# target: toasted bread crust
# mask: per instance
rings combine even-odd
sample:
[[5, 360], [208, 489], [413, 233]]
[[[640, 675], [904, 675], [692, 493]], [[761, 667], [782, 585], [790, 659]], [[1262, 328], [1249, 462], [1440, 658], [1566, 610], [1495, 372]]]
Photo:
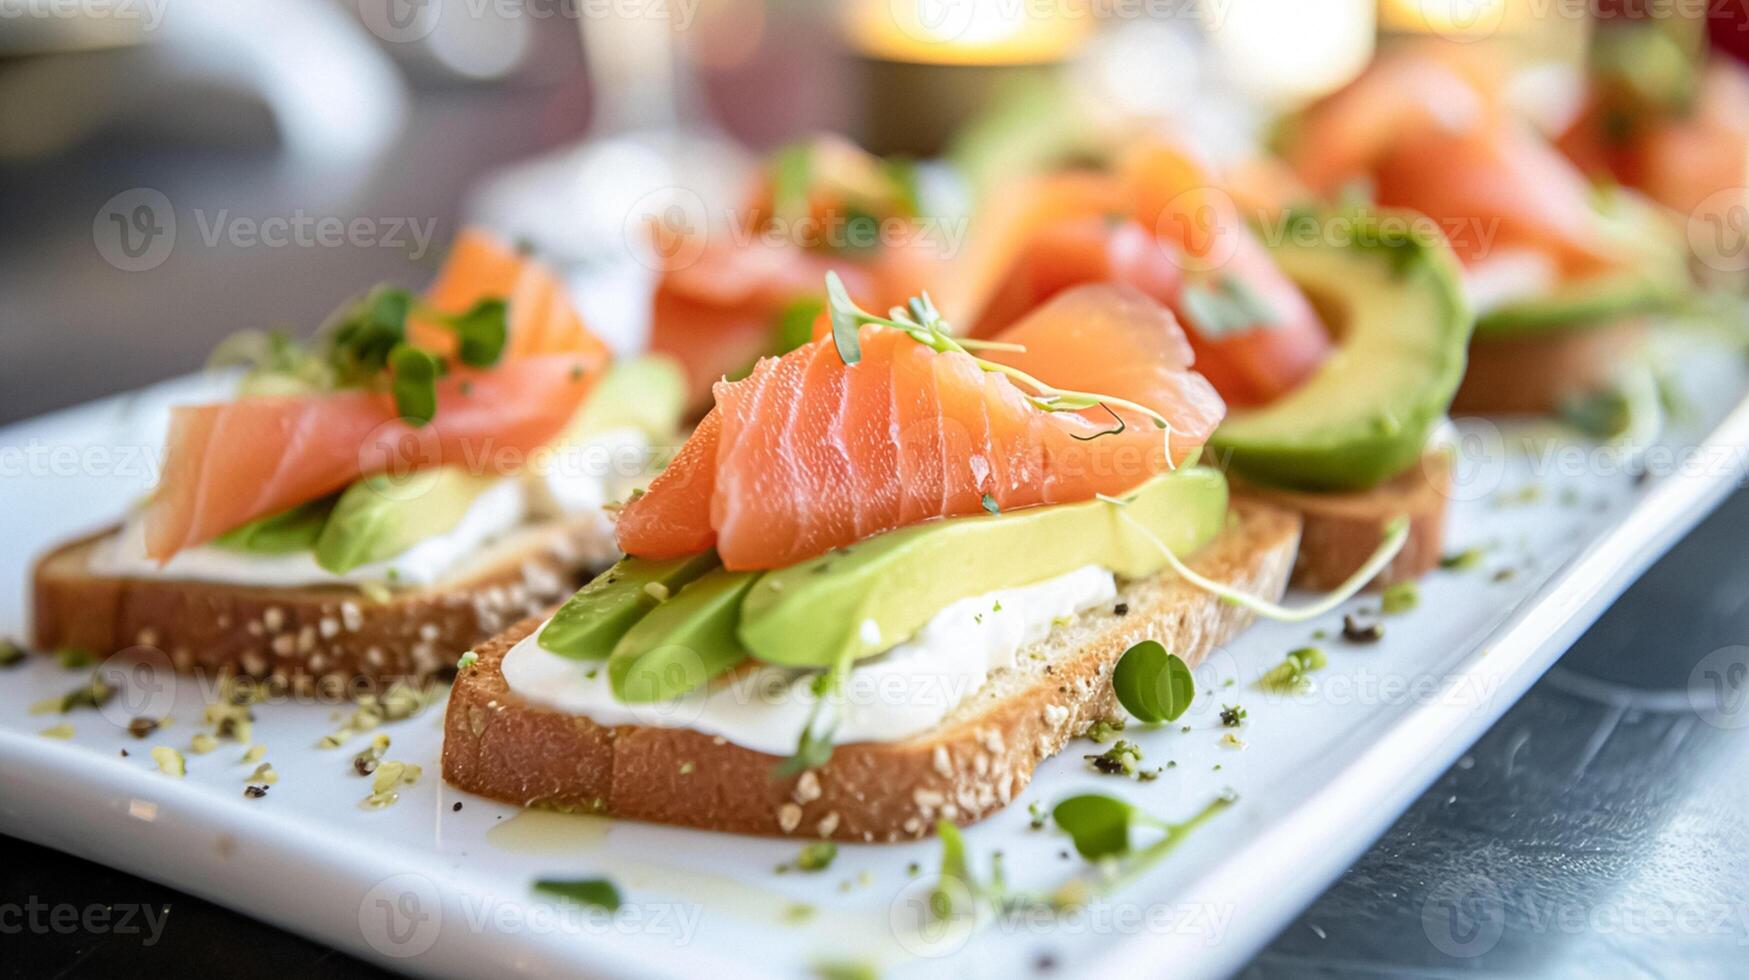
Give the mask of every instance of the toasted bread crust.
[[1350, 493], [1300, 492], [1261, 487], [1234, 480], [1234, 499], [1258, 500], [1299, 513], [1304, 523], [1292, 580], [1296, 587], [1317, 591], [1333, 590], [1361, 568], [1382, 543], [1385, 524], [1401, 514], [1410, 517], [1409, 536], [1402, 550], [1370, 584], [1374, 589], [1421, 576], [1436, 567], [1440, 561], [1452, 479], [1452, 458], [1449, 452], [1437, 450], [1424, 454], [1419, 465], [1370, 490]]
[[[840, 745], [826, 765], [794, 778], [775, 777], [778, 759], [690, 729], [603, 725], [530, 703], [509, 690], [500, 669], [505, 654], [541, 622], [531, 618], [478, 649], [478, 662], [458, 674], [446, 712], [443, 777], [462, 789], [518, 805], [587, 810], [619, 817], [730, 832], [872, 842], [911, 839], [927, 835], [940, 818], [968, 824], [1001, 809], [1028, 784], [1036, 766], [1098, 720], [1120, 715], [1109, 677], [1122, 652], [1142, 638], [1157, 638], [1193, 665], [1248, 624], [1252, 615], [1168, 575], [1125, 585], [1119, 598], [1127, 610], [1095, 609], [1047, 640], [1064, 651], [1039, 667], [1000, 673], [935, 729], [902, 742]], [[1283, 590], [1298, 540], [1299, 522], [1293, 514], [1260, 503], [1239, 504], [1229, 528], [1190, 562], [1204, 574], [1256, 593], [1278, 598]], [[993, 690], [1008, 672], [1005, 694]]]
[[1644, 318], [1631, 318], [1612, 323], [1533, 332], [1522, 335], [1478, 336], [1471, 343], [1465, 376], [1451, 408], [1457, 414], [1550, 414], [1560, 411], [1570, 399], [1607, 388], [1619, 364], [1631, 358], [1642, 346], [1648, 329]]
[[263, 588], [203, 582], [101, 576], [89, 571], [90, 555], [113, 528], [59, 547], [39, 559], [33, 574], [33, 645], [42, 652], [77, 647], [101, 656], [137, 646], [162, 650], [179, 671], [251, 676], [303, 688], [379, 687], [397, 680], [422, 680], [452, 668], [460, 653], [520, 618], [547, 607], [577, 586], [586, 568], [610, 560], [598, 521], [534, 526], [487, 549], [470, 572], [431, 588], [397, 591], [385, 602], [371, 601], [355, 587]]

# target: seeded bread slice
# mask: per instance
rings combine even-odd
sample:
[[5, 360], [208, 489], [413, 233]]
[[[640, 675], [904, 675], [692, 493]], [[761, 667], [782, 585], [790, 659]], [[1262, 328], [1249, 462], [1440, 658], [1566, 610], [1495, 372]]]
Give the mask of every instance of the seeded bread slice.
[[61, 546], [39, 560], [33, 574], [33, 644], [43, 652], [76, 647], [101, 656], [137, 646], [162, 650], [179, 671], [253, 676], [302, 689], [337, 685], [376, 688], [396, 680], [420, 680], [452, 668], [462, 651], [570, 594], [589, 571], [617, 558], [606, 516], [592, 516], [533, 525], [487, 546], [460, 572], [432, 587], [392, 591], [386, 601], [374, 601], [354, 586], [279, 588], [234, 586], [221, 583], [104, 576], [90, 571], [91, 556], [115, 528]]
[[1380, 546], [1386, 524], [1398, 515], [1410, 518], [1409, 537], [1401, 551], [1370, 584], [1376, 589], [1419, 577], [1436, 567], [1442, 554], [1445, 519], [1451, 498], [1453, 461], [1449, 451], [1435, 450], [1424, 454], [1418, 465], [1370, 490], [1346, 493], [1289, 491], [1262, 487], [1232, 477], [1234, 498], [1258, 500], [1297, 512], [1303, 520], [1303, 532], [1292, 580], [1294, 586], [1318, 592], [1335, 589], [1361, 568]]
[[[541, 623], [533, 618], [477, 649], [478, 661], [458, 674], [446, 709], [443, 777], [463, 790], [519, 805], [582, 810], [627, 818], [729, 832], [883, 843], [922, 837], [943, 817], [965, 825], [996, 812], [1024, 789], [1038, 764], [1097, 721], [1121, 716], [1109, 679], [1115, 663], [1127, 648], [1142, 639], [1156, 638], [1193, 665], [1248, 625], [1252, 615], [1168, 574], [1123, 585], [1116, 604], [1084, 614], [1021, 654], [1019, 666], [998, 672], [935, 729], [902, 742], [840, 745], [826, 765], [790, 779], [773, 776], [779, 759], [691, 729], [603, 725], [526, 702], [507, 688], [500, 665], [506, 653]], [[1299, 537], [1299, 519], [1288, 511], [1250, 502], [1236, 507], [1226, 530], [1190, 561], [1202, 574], [1273, 599], [1283, 592]]]

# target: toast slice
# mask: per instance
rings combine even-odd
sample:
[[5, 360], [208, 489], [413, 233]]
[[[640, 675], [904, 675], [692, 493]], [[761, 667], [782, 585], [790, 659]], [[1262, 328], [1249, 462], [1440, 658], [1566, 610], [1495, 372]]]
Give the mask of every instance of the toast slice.
[[[1248, 625], [1252, 614], [1166, 574], [1124, 585], [1113, 608], [1094, 610], [1059, 628], [1019, 658], [1020, 667], [999, 671], [934, 729], [904, 741], [840, 745], [826, 765], [793, 778], [775, 777], [777, 758], [690, 729], [604, 725], [527, 702], [508, 689], [500, 667], [507, 651], [541, 624], [533, 617], [477, 650], [478, 661], [458, 673], [447, 708], [443, 753], [443, 777], [463, 790], [519, 805], [572, 809], [626, 818], [729, 832], [883, 843], [922, 837], [942, 818], [965, 824], [987, 817], [1021, 793], [1039, 764], [1099, 720], [1122, 716], [1110, 683], [1113, 667], [1128, 647], [1143, 639], [1158, 639], [1193, 666]], [[1299, 538], [1299, 519], [1289, 512], [1256, 502], [1237, 505], [1226, 530], [1189, 562], [1202, 573], [1247, 591], [1276, 598], [1283, 592]]]
[[532, 525], [486, 546], [458, 573], [431, 587], [393, 591], [386, 601], [373, 601], [355, 586], [245, 587], [212, 582], [102, 576], [89, 571], [91, 555], [116, 528], [62, 545], [39, 560], [33, 572], [33, 644], [37, 650], [84, 649], [101, 656], [136, 646], [162, 650], [179, 671], [251, 676], [302, 690], [385, 686], [397, 680], [420, 681], [452, 669], [461, 652], [526, 616], [547, 608], [575, 590], [588, 572], [617, 558], [606, 516], [591, 516]]
[[1452, 404], [1454, 414], [1550, 414], [1558, 412], [1572, 399], [1608, 388], [1621, 364], [1631, 359], [1643, 346], [1648, 328], [1645, 318], [1630, 318], [1607, 324], [1592, 324], [1498, 336], [1478, 335], [1471, 342], [1466, 373]]
[[1384, 526], [1397, 515], [1409, 516], [1409, 537], [1400, 553], [1369, 584], [1375, 589], [1422, 576], [1437, 566], [1441, 558], [1445, 520], [1451, 496], [1453, 462], [1450, 452], [1435, 450], [1425, 453], [1417, 466], [1367, 491], [1345, 493], [1289, 491], [1249, 484], [1232, 476], [1234, 498], [1256, 500], [1297, 512], [1303, 520], [1303, 532], [1291, 582], [1296, 587], [1323, 592], [1337, 588], [1364, 565], [1382, 543]]

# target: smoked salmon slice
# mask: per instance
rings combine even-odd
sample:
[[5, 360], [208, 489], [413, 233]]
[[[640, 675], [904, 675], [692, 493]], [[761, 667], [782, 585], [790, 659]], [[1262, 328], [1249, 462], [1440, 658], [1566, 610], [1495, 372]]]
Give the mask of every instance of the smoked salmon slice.
[[[1116, 175], [1078, 174], [1044, 206], [1056, 219], [1031, 226], [1030, 238], [1018, 247], [1006, 275], [987, 302], [972, 335], [989, 338], [1071, 285], [1099, 282], [1125, 283], [1173, 309], [1188, 333], [1200, 371], [1231, 405], [1264, 405], [1295, 387], [1327, 357], [1333, 345], [1318, 315], [1299, 288], [1279, 270], [1231, 200], [1198, 162], [1163, 144], [1143, 144], [1124, 157]], [[1269, 316], [1264, 323], [1207, 322], [1187, 290], [1227, 291], [1242, 287]], [[1089, 210], [1075, 215], [1064, 203], [1080, 200]], [[1104, 193], [1091, 188], [1093, 180], [1109, 185]]]
[[[161, 561], [254, 520], [338, 491], [363, 476], [386, 472], [400, 474], [439, 465], [465, 466], [475, 473], [511, 468], [565, 429], [608, 360], [606, 346], [585, 328], [553, 273], [478, 232], [463, 232], [425, 303], [443, 313], [461, 313], [487, 297], [507, 300], [508, 335], [504, 360], [488, 370], [458, 368], [437, 382], [437, 414], [420, 428], [401, 420], [393, 397], [383, 390], [351, 389], [309, 396], [249, 397], [225, 403], [173, 408], [164, 473], [145, 515], [148, 557]], [[414, 342], [429, 341], [440, 354], [453, 335], [433, 324], [408, 323]]]
[[991, 352], [991, 358], [1061, 389], [1091, 392], [1144, 405], [1170, 421], [1169, 434], [1133, 410], [1053, 412], [1040, 408], [1005, 374], [983, 370], [968, 354], [935, 351], [896, 329], [864, 327], [861, 360], [846, 366], [828, 336], [757, 365], [747, 379], [716, 385], [717, 406], [647, 493], [623, 508], [617, 540], [628, 554], [653, 559], [680, 557], [714, 545], [727, 569], [781, 568], [880, 532], [932, 519], [981, 513], [989, 504], [1007, 510], [1122, 493], [1183, 460], [1204, 443], [1225, 412], [1220, 396], [1191, 367], [1194, 353], [1168, 310], [1128, 286], [1092, 285], [1068, 290], [997, 338], [1026, 346], [1026, 352]]

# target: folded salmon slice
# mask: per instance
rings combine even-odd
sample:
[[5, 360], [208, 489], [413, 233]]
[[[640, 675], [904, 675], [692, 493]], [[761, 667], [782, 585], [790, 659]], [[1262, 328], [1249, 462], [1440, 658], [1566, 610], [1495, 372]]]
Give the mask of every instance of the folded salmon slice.
[[[587, 331], [553, 273], [479, 232], [463, 232], [425, 302], [441, 312], [460, 313], [486, 298], [506, 298], [509, 335], [504, 360], [489, 370], [459, 369], [437, 382], [438, 410], [430, 424], [420, 428], [401, 421], [392, 396], [381, 391], [347, 390], [311, 396], [243, 398], [233, 402], [176, 408], [172, 412], [164, 474], [145, 515], [148, 556], [160, 561], [254, 520], [338, 491], [363, 476], [384, 472], [403, 473], [439, 465], [465, 466], [476, 472], [508, 471], [562, 431], [578, 409], [607, 361], [606, 345]], [[410, 336], [443, 351], [451, 336], [436, 325], [410, 323]]]
[[1070, 289], [999, 338], [1027, 345], [1026, 353], [999, 352], [990, 356], [1055, 386], [1133, 401], [1160, 413], [1172, 424], [1168, 434], [1134, 411], [1120, 411], [1123, 430], [1105, 409], [1054, 413], [1035, 406], [1008, 376], [983, 370], [967, 354], [936, 352], [897, 330], [865, 327], [859, 363], [845, 366], [830, 338], [823, 337], [780, 358], [762, 360], [746, 380], [716, 385], [717, 407], [646, 494], [625, 506], [617, 534], [626, 553], [655, 560], [691, 554], [714, 544], [728, 569], [782, 568], [880, 532], [932, 519], [982, 513], [987, 503], [1008, 510], [1124, 492], [1183, 460], [1205, 441], [1225, 412], [1219, 395], [1191, 366], [1193, 353], [1169, 311], [1127, 286], [1095, 285]]

